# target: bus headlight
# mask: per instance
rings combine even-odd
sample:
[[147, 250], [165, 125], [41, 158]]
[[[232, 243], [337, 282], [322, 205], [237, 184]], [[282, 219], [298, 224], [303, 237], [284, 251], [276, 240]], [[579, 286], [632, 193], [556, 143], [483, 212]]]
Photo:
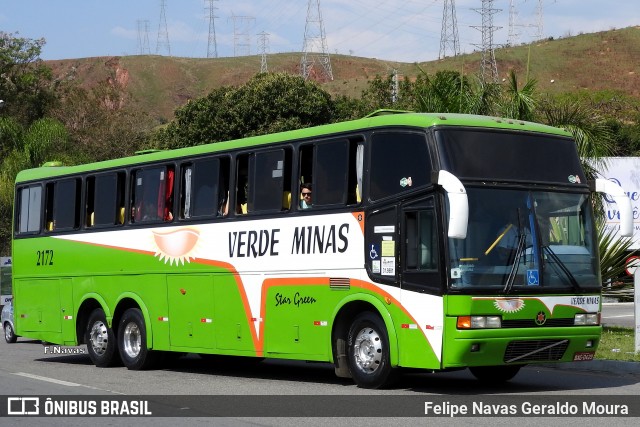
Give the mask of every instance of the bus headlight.
[[461, 316], [457, 318], [457, 329], [486, 329], [501, 328], [501, 316]]
[[581, 313], [575, 315], [574, 320], [574, 325], [579, 326], [595, 326], [600, 324], [599, 317], [599, 313]]

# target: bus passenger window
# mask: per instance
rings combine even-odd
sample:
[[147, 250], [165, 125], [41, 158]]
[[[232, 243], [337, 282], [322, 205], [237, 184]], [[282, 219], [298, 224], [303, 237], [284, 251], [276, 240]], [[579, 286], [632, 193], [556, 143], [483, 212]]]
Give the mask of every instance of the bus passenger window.
[[252, 207], [249, 203], [249, 183], [248, 179], [249, 167], [249, 155], [238, 155], [236, 162], [236, 177], [235, 200], [236, 206], [235, 213], [242, 215], [252, 210]]
[[131, 219], [133, 223], [142, 222], [152, 222], [163, 221], [170, 211], [165, 209], [168, 201], [171, 200], [166, 199], [167, 189], [167, 169], [164, 167], [152, 167], [152, 168], [136, 170], [132, 174], [132, 181], [131, 200], [132, 214]]
[[173, 220], [173, 200], [174, 178], [174, 171], [173, 167], [167, 167], [167, 175], [164, 200], [165, 202], [163, 212], [163, 219], [165, 222]]
[[271, 151], [256, 153], [250, 160], [249, 177], [250, 189], [256, 189], [251, 191], [249, 199], [252, 210], [259, 211], [281, 211], [283, 208], [283, 199], [285, 196], [285, 191], [290, 192], [290, 185], [291, 177], [290, 166], [291, 162], [290, 150], [286, 149], [280, 149]]
[[18, 211], [16, 224], [18, 233], [27, 233], [40, 231], [41, 222], [42, 188], [39, 184], [35, 186], [25, 187], [19, 190], [17, 199], [19, 202], [17, 207]]
[[228, 213], [229, 179], [229, 170], [230, 162], [228, 157], [222, 157], [197, 160], [184, 166], [182, 170], [182, 188], [180, 216], [184, 219], [203, 217], [220, 216], [225, 216], [225, 209]]
[[45, 202], [45, 227], [46, 231], [63, 231], [77, 229], [80, 225], [80, 193], [81, 183], [79, 179], [68, 179], [55, 182], [51, 182], [46, 185]]
[[86, 181], [87, 227], [101, 227], [119, 225], [124, 223], [124, 208], [125, 173], [121, 172], [98, 175], [94, 177], [88, 177]]

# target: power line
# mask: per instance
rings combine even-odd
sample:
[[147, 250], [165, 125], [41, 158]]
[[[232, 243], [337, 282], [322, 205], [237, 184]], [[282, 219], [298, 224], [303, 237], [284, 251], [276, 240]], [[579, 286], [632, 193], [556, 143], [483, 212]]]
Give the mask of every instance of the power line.
[[255, 17], [245, 16], [237, 16], [232, 13], [233, 29], [234, 53], [234, 57], [241, 56], [249, 56], [251, 53], [251, 40], [250, 29], [255, 21]]
[[215, 26], [215, 19], [216, 17], [214, 12], [217, 8], [213, 6], [213, 2], [218, 0], [206, 0], [209, 4], [208, 10], [209, 12], [209, 26], [208, 37], [207, 54], [207, 58], [218, 58], [217, 46]]
[[517, 17], [518, 14], [515, 3], [515, 0], [510, 0], [509, 5], [509, 27], [507, 43], [510, 46], [514, 46], [518, 43], [519, 39], [520, 33], [516, 28], [521, 26], [517, 22], [518, 18]]
[[261, 57], [261, 66], [260, 73], [268, 73], [267, 60], [267, 53], [269, 49], [269, 40], [268, 38], [269, 34], [263, 31], [258, 34], [259, 38], [259, 42], [258, 46]]
[[493, 8], [493, 0], [482, 0], [482, 9], [473, 9], [480, 13], [482, 18], [482, 25], [479, 29], [476, 25], [472, 27], [480, 30], [482, 35], [482, 41], [481, 45], [475, 45], [481, 48], [481, 78], [483, 82], [490, 80], [493, 82], [498, 82], [498, 76], [497, 65], [495, 57], [495, 46], [493, 42], [493, 33], [500, 28], [493, 25], [493, 15], [501, 10]]
[[149, 35], [149, 20], [137, 20], [138, 38], [138, 54], [141, 55], [150, 54]]
[[[320, 8], [320, 0], [309, 0], [308, 3], [303, 48], [303, 56], [301, 60], [301, 74], [304, 79], [312, 77], [320, 81], [333, 81], [333, 74], [327, 44], [323, 20]], [[318, 71], [313, 67], [317, 62], [320, 66]]]
[[440, 42], [440, 46], [439, 59], [445, 58], [447, 51], [451, 52], [454, 57], [460, 54], [458, 31], [455, 7], [455, 0], [444, 0], [441, 37]]
[[158, 31], [156, 50], [156, 54], [160, 54], [161, 50], [165, 51], [169, 57], [171, 54], [171, 50], [170, 46], [168, 29], [166, 19], [166, 0], [160, 0], [161, 9], [160, 16]]

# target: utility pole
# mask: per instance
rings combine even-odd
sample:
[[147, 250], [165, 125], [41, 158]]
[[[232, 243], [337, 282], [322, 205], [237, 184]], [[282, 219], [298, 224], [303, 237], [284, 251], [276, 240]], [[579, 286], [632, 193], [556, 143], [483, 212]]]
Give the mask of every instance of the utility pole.
[[519, 39], [520, 32], [515, 28], [521, 26], [517, 24], [517, 16], [518, 14], [515, 3], [515, 0], [510, 0], [509, 5], [509, 27], [507, 43], [510, 46], [514, 46], [518, 43]]
[[259, 44], [258, 46], [261, 57], [261, 66], [260, 73], [268, 73], [267, 60], [267, 53], [269, 49], [269, 40], [268, 38], [269, 34], [263, 31], [258, 34], [259, 38]]
[[536, 32], [535, 37], [537, 41], [541, 40], [544, 36], [544, 31], [543, 8], [543, 0], [538, 0], [538, 3], [536, 9]]
[[399, 95], [399, 79], [398, 70], [394, 68], [392, 76], [391, 96], [391, 100], [394, 104], [398, 101]]
[[498, 81], [498, 76], [497, 65], [495, 57], [495, 46], [493, 43], [493, 33], [500, 28], [493, 25], [493, 15], [501, 10], [493, 8], [493, 0], [482, 0], [482, 9], [473, 9], [481, 14], [482, 20], [482, 27], [473, 26], [473, 28], [480, 29], [482, 36], [482, 41], [481, 45], [475, 45], [481, 48], [481, 78], [484, 83], [489, 80], [495, 83]]
[[209, 4], [208, 10], [209, 26], [208, 38], [207, 53], [207, 58], [218, 58], [217, 46], [215, 26], [215, 19], [216, 17], [214, 12], [217, 8], [213, 6], [214, 2], [220, 0], [206, 0]]
[[[301, 74], [304, 79], [311, 77], [321, 81], [333, 81], [333, 74], [327, 44], [324, 26], [320, 8], [320, 0], [309, 0], [308, 4], [303, 47], [303, 56], [300, 64]], [[317, 72], [314, 66], [317, 62], [320, 66]]]
[[234, 56], [249, 56], [251, 53], [251, 42], [250, 29], [255, 21], [255, 18], [247, 16], [237, 16], [232, 14], [234, 37]]
[[160, 54], [162, 50], [166, 52], [168, 56], [171, 56], [171, 51], [169, 39], [168, 29], [166, 19], [166, 0], [160, 0], [161, 9], [160, 16], [158, 32], [156, 50], [156, 54]]
[[444, 0], [444, 4], [440, 45], [439, 59], [445, 58], [448, 50], [451, 52], [452, 56], [456, 56], [460, 54], [459, 41], [456, 15], [455, 8], [455, 0]]
[[149, 33], [149, 20], [137, 20], [138, 38], [138, 54], [141, 55], [150, 54]]

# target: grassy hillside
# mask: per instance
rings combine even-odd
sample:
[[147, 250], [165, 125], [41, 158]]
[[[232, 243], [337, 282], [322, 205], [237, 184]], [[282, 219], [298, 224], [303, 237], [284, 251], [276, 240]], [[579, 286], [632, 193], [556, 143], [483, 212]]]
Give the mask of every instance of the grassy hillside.
[[[47, 61], [59, 78], [75, 78], [86, 88], [105, 81], [118, 86], [131, 95], [132, 102], [161, 122], [172, 120], [174, 110], [190, 99], [202, 97], [215, 87], [242, 84], [260, 70], [260, 56], [202, 59], [153, 56], [98, 57], [69, 60]], [[538, 89], [543, 92], [553, 93], [607, 90], [626, 94], [640, 100], [640, 26], [545, 41], [528, 45], [497, 49], [496, 53], [499, 75], [505, 77], [510, 69], [515, 69], [521, 81], [524, 81], [528, 67], [530, 76], [538, 80]], [[334, 55], [330, 58], [335, 81], [322, 83], [326, 90], [333, 94], [357, 97], [375, 75], [388, 75], [395, 69], [404, 77], [414, 78], [420, 71], [416, 63], [401, 63], [342, 55]], [[418, 64], [422, 69], [431, 74], [439, 70], [456, 70], [468, 75], [475, 75], [479, 73], [480, 52]], [[267, 59], [269, 71], [297, 73], [301, 53], [282, 53], [269, 55]]]

